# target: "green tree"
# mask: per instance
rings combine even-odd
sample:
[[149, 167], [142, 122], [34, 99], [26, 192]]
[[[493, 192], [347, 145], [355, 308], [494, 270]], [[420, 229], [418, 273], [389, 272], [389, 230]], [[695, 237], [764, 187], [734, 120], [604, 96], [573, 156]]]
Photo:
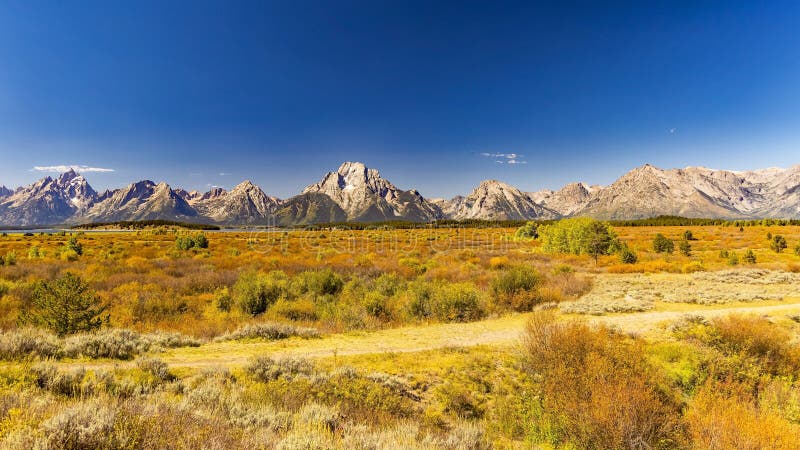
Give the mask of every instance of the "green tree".
[[663, 235], [663, 234], [657, 233], [653, 240], [653, 250], [657, 253], [673, 253], [674, 249], [674, 242]]
[[794, 251], [795, 255], [800, 256], [800, 243], [795, 247]]
[[67, 272], [65, 275], [52, 281], [40, 281], [35, 284], [33, 292], [32, 308], [21, 316], [21, 321], [26, 324], [46, 327], [60, 336], [99, 329], [104, 323], [108, 323], [109, 317], [103, 314], [107, 308], [83, 280], [77, 275]]
[[748, 249], [744, 257], [744, 261], [749, 264], [754, 264], [758, 261], [757, 260], [756, 256], [753, 251], [754, 250]]
[[599, 256], [611, 253], [611, 252], [616, 240], [608, 225], [598, 221], [592, 221], [587, 228], [587, 253], [592, 256], [597, 264]]
[[617, 248], [616, 236], [608, 224], [591, 218], [572, 218], [560, 220], [556, 223], [538, 228], [543, 251], [547, 253], [558, 253], [589, 254], [596, 258], [602, 254], [610, 254]]
[[691, 230], [685, 230], [683, 234], [683, 239], [690, 241], [695, 240], [695, 239]]
[[786, 239], [781, 235], [775, 235], [772, 239], [770, 245], [771, 249], [777, 253], [781, 253], [785, 249], [786, 249], [788, 245]]
[[527, 222], [526, 224], [518, 228], [515, 233], [514, 238], [516, 240], [527, 240], [536, 239], [539, 237], [538, 230], [538, 224], [535, 222]]
[[679, 243], [679, 249], [681, 253], [685, 256], [690, 256], [691, 254], [692, 248], [690, 242], [684, 237]]

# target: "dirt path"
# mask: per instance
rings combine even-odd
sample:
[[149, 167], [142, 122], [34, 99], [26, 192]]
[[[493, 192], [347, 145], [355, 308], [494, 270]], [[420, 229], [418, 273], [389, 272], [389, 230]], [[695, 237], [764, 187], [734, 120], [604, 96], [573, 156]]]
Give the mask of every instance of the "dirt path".
[[[246, 364], [249, 359], [257, 355], [282, 356], [299, 356], [311, 358], [367, 354], [413, 352], [449, 347], [485, 345], [500, 346], [510, 346], [519, 342], [528, 314], [521, 314], [469, 323], [423, 325], [370, 332], [329, 335], [320, 339], [305, 340], [296, 338], [273, 342], [231, 342], [206, 344], [200, 347], [176, 349], [159, 355], [171, 367], [199, 368], [221, 366], [240, 366]], [[581, 318], [591, 323], [611, 325], [623, 331], [644, 335], [658, 331], [663, 324], [676, 320], [688, 313], [710, 318], [733, 313], [767, 315], [777, 315], [800, 314], [800, 300], [780, 304], [763, 305], [698, 307], [689, 311], [657, 311]], [[80, 366], [88, 368], [109, 368], [132, 365], [132, 362], [96, 361], [92, 362], [63, 362], [64, 366]]]

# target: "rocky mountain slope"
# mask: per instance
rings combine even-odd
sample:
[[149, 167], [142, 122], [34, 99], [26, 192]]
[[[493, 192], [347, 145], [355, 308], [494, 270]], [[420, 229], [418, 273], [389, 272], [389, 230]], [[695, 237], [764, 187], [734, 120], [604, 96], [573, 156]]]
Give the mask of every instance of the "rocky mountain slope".
[[568, 216], [575, 213], [585, 206], [587, 202], [591, 199], [593, 194], [600, 190], [601, 186], [589, 186], [583, 183], [569, 183], [557, 191], [549, 190], [544, 190], [531, 193], [528, 194], [533, 201], [541, 205], [554, 211], [563, 216]]
[[280, 202], [277, 198], [268, 196], [256, 185], [248, 180], [241, 183], [228, 193], [223, 189], [217, 188], [204, 194], [189, 199], [189, 204], [197, 210], [198, 214], [215, 222], [241, 224], [265, 224], [266, 218], [278, 208]]
[[415, 190], [403, 191], [381, 177], [377, 170], [367, 168], [364, 164], [357, 162], [345, 162], [334, 172], [327, 173], [321, 181], [305, 188], [302, 194], [324, 194], [333, 200], [346, 214], [347, 220], [365, 222], [395, 220], [428, 221], [443, 217], [441, 210], [434, 204], [426, 200]]
[[54, 179], [50, 177], [44, 178], [31, 185], [19, 189], [0, 201], [0, 225], [14, 226], [19, 225], [62, 223], [75, 216], [80, 215], [90, 208], [98, 196], [88, 183], [84, 177], [71, 170]]
[[469, 219], [504, 220], [551, 219], [559, 217], [558, 213], [535, 202], [529, 195], [510, 185], [494, 180], [488, 180], [483, 182], [477, 187], [467, 197], [454, 199], [446, 208], [451, 218], [460, 220]]
[[632, 219], [663, 215], [730, 218], [800, 218], [800, 165], [785, 169], [774, 168], [742, 172], [736, 172], [696, 167], [666, 170], [647, 165], [633, 169], [608, 186], [592, 186], [582, 183], [571, 183], [556, 191], [547, 190], [527, 193], [500, 181], [488, 180], [481, 183], [467, 196], [458, 196], [450, 200], [425, 198], [416, 190], [402, 190], [362, 163], [347, 162], [303, 190], [300, 194], [285, 201], [269, 196], [249, 180], [228, 191], [218, 187], [204, 193], [176, 188], [146, 180], [130, 184], [124, 188], [97, 193], [80, 174], [70, 170], [56, 178], [46, 177], [30, 185], [16, 189], [0, 188], [0, 226], [22, 226], [73, 223], [158, 219], [228, 224], [297, 225], [326, 222], [403, 220], [423, 222], [446, 218], [459, 219], [509, 220], [548, 219], [570, 216], [591, 216], [603, 219]]
[[105, 199], [98, 201], [89, 209], [85, 213], [69, 219], [70, 222], [106, 222], [132, 220], [177, 220], [184, 221], [198, 218], [199, 214], [180, 196], [165, 183], [156, 184], [148, 180], [130, 184], [125, 188], [110, 192]]

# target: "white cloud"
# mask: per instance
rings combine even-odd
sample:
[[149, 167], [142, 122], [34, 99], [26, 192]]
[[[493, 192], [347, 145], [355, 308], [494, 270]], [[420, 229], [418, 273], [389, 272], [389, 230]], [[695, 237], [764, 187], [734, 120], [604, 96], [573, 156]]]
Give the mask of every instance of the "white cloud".
[[82, 165], [55, 165], [53, 166], [35, 166], [32, 171], [42, 172], [46, 172], [59, 173], [65, 172], [72, 170], [83, 173], [105, 173], [114, 172], [114, 169], [105, 168], [93, 167]]
[[485, 152], [480, 154], [481, 156], [493, 158], [495, 162], [500, 164], [504, 164], [504, 163], [513, 165], [520, 164], [527, 164], [527, 161], [524, 160], [524, 155], [515, 153], [491, 153]]
[[221, 172], [217, 175], [222, 176], [226, 176], [231, 175], [231, 173]]

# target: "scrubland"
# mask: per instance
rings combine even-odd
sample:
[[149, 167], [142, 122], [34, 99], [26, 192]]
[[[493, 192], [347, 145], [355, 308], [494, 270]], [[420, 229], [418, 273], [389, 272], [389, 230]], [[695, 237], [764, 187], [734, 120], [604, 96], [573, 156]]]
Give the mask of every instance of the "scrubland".
[[[540, 240], [503, 228], [233, 232], [199, 232], [158, 228], [119, 233], [9, 234], [0, 239], [0, 449], [205, 448], [429, 448], [480, 449], [485, 448], [800, 449], [800, 257], [793, 251], [800, 242], [800, 226], [697, 226], [693, 227], [615, 227], [616, 245], [636, 255], [634, 264], [614, 250], [597, 255], [546, 253]], [[66, 273], [78, 276], [99, 307], [97, 328], [65, 333], [42, 319], [42, 292], [55, 291]], [[652, 246], [657, 233], [675, 241], [674, 253], [657, 253]], [[691, 231], [690, 252], [681, 252], [677, 244], [686, 231]], [[783, 236], [789, 247], [776, 252], [771, 235]]]

